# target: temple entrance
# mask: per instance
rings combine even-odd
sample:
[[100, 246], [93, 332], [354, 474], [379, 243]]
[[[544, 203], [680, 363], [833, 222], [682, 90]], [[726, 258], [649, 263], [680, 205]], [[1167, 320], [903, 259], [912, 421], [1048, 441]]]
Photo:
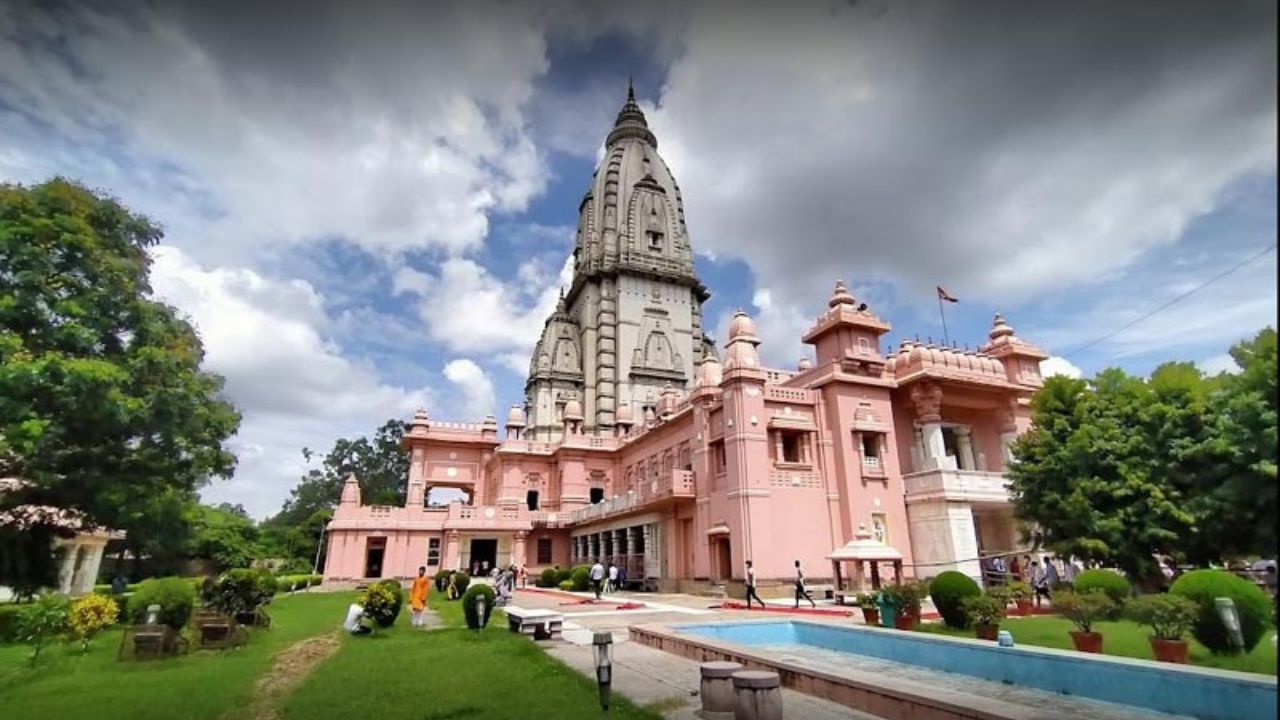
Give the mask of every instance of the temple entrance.
[[470, 542], [470, 559], [473, 568], [479, 569], [482, 573], [496, 566], [498, 539], [491, 539], [473, 538]]
[[386, 537], [370, 537], [367, 541], [366, 549], [365, 568], [364, 577], [369, 578], [382, 578], [383, 564], [386, 546]]

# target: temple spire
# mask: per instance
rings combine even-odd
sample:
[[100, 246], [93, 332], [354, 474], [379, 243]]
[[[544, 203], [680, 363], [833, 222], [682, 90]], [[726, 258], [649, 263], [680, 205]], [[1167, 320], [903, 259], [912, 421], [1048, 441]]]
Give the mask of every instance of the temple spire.
[[657, 148], [657, 142], [655, 137], [648, 127], [646, 119], [635, 98], [633, 81], [629, 77], [627, 99], [618, 114], [614, 127], [606, 140], [606, 146], [611, 146], [622, 139], [631, 138], [639, 139], [647, 143], [653, 148]]

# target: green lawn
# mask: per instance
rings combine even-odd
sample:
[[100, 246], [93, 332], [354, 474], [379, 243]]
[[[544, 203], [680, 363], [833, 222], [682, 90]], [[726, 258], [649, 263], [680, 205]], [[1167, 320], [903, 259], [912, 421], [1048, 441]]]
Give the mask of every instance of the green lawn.
[[[1070, 621], [1057, 616], [1037, 616], [1024, 618], [1013, 617], [1004, 619], [999, 626], [1011, 632], [1017, 644], [1021, 644], [1070, 650], [1074, 648], [1068, 632], [1077, 629]], [[1190, 662], [1194, 665], [1246, 672], [1275, 675], [1277, 671], [1277, 652], [1270, 639], [1273, 631], [1268, 631], [1257, 647], [1249, 654], [1240, 656], [1215, 656], [1196, 641], [1191, 641]], [[1150, 660], [1154, 659], [1148, 641], [1149, 628], [1127, 621], [1097, 623], [1093, 628], [1104, 636], [1103, 650], [1106, 654]], [[923, 631], [969, 638], [974, 637], [972, 630], [953, 630], [940, 623], [927, 623], [920, 626]]]
[[[478, 633], [465, 629], [460, 604], [431, 599], [448, 628], [427, 632], [412, 630], [406, 610], [395, 627], [370, 637], [351, 637], [337, 629], [353, 593], [312, 593], [278, 597], [268, 608], [273, 620], [271, 630], [255, 631], [247, 646], [229, 651], [196, 651], [178, 658], [137, 662], [116, 661], [122, 631], [103, 633], [84, 657], [71, 644], [48, 646], [36, 668], [28, 668], [29, 647], [0, 643], [0, 715], [6, 720], [34, 720], [46, 718], [92, 718], [96, 720], [167, 720], [171, 718], [231, 720], [247, 717], [256, 681], [271, 667], [273, 655], [303, 639], [333, 633], [340, 637], [340, 649], [279, 704], [282, 717], [314, 720], [362, 718], [428, 720], [450, 718], [595, 718], [600, 716], [595, 683], [547, 655], [529, 639], [507, 632], [503, 618], [497, 615], [486, 630]], [[660, 720], [657, 713], [637, 708], [615, 694], [609, 717], [633, 720]]]
[[233, 708], [247, 704], [256, 679], [269, 668], [272, 654], [302, 639], [336, 630], [351, 595], [311, 593], [277, 597], [268, 609], [274, 621], [271, 630], [254, 631], [251, 641], [242, 648], [224, 651], [195, 651], [177, 658], [136, 662], [116, 661], [122, 631], [116, 630], [99, 636], [86, 656], [72, 645], [54, 645], [43, 651], [37, 668], [28, 668], [29, 647], [15, 644], [0, 645], [0, 706], [6, 719], [23, 720], [42, 718], [92, 718], [96, 720], [169, 720], [174, 717], [220, 719]]
[[[371, 637], [345, 637], [339, 653], [320, 667], [282, 704], [285, 718], [325, 720], [359, 718], [428, 720], [450, 718], [554, 718], [570, 720], [600, 717], [595, 683], [547, 655], [529, 639], [509, 632], [502, 617], [496, 615], [484, 632], [466, 630], [459, 602], [448, 602], [433, 593], [430, 603], [449, 627], [425, 632], [411, 629], [406, 612], [395, 628]], [[658, 714], [637, 708], [615, 693], [610, 718], [658, 720]]]

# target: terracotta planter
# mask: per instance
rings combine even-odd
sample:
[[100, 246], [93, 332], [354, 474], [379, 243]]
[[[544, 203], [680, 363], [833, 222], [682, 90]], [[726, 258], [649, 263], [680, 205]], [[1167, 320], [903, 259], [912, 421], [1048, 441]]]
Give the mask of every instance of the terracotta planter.
[[895, 617], [894, 622], [894, 626], [900, 630], [914, 630], [917, 624], [917, 622], [915, 618], [909, 614], [900, 614]]
[[878, 608], [861, 608], [864, 616], [865, 624], [873, 626], [880, 624], [880, 614]]
[[1187, 664], [1189, 646], [1187, 641], [1181, 640], [1170, 640], [1151, 637], [1149, 641], [1157, 661], [1181, 664]]
[[1019, 615], [1032, 615], [1032, 603], [1031, 599], [1017, 599], [1015, 602]]
[[976, 638], [995, 642], [998, 638], [999, 624], [980, 624], [974, 626]]
[[1102, 653], [1103, 641], [1103, 636], [1099, 633], [1073, 631], [1069, 633], [1072, 638], [1075, 647], [1078, 651], [1092, 653]]

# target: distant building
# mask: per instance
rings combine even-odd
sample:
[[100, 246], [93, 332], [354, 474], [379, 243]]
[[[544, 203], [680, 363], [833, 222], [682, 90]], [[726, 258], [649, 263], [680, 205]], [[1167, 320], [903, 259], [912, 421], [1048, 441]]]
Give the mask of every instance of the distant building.
[[[1004, 472], [1011, 440], [1030, 425], [1029, 397], [1042, 385], [1039, 366], [1046, 354], [1022, 340], [998, 313], [987, 340], [976, 352], [908, 340], [886, 353], [880, 339], [891, 328], [839, 283], [802, 341], [814, 346], [816, 363], [803, 359], [795, 371], [761, 367], [755, 325], [744, 312], [733, 317], [721, 362], [703, 330], [700, 305], [709, 295], [694, 273], [679, 187], [657, 153], [656, 142], [630, 92], [580, 210], [573, 283], [546, 324], [531, 361], [525, 405], [510, 408], [502, 439], [494, 416], [476, 424], [438, 422], [419, 411], [402, 441], [412, 460], [405, 506], [362, 506], [357, 479], [349, 478], [328, 531], [327, 581], [412, 576], [420, 564], [435, 569], [514, 563], [535, 569], [603, 560], [627, 565], [628, 577], [665, 590], [742, 580], [745, 560], [752, 559], [760, 581], [787, 581], [798, 558], [813, 579], [830, 573], [829, 554], [866, 534], [898, 551], [910, 574], [926, 577], [950, 568], [979, 576], [978, 554], [1014, 550], [1017, 540]], [[456, 488], [466, 500], [432, 508], [425, 501], [434, 488]]]
[[[0, 527], [15, 527], [21, 529], [35, 525], [50, 525], [58, 529], [60, 536], [54, 542], [54, 549], [61, 559], [57, 591], [69, 595], [81, 595], [92, 591], [99, 571], [106, 545], [110, 540], [124, 538], [124, 533], [103, 528], [88, 522], [81, 514], [74, 511], [47, 506], [24, 505], [0, 513]], [[0, 478], [0, 494], [16, 491], [26, 481], [16, 478]], [[0, 585], [0, 603], [12, 599], [12, 590]]]

